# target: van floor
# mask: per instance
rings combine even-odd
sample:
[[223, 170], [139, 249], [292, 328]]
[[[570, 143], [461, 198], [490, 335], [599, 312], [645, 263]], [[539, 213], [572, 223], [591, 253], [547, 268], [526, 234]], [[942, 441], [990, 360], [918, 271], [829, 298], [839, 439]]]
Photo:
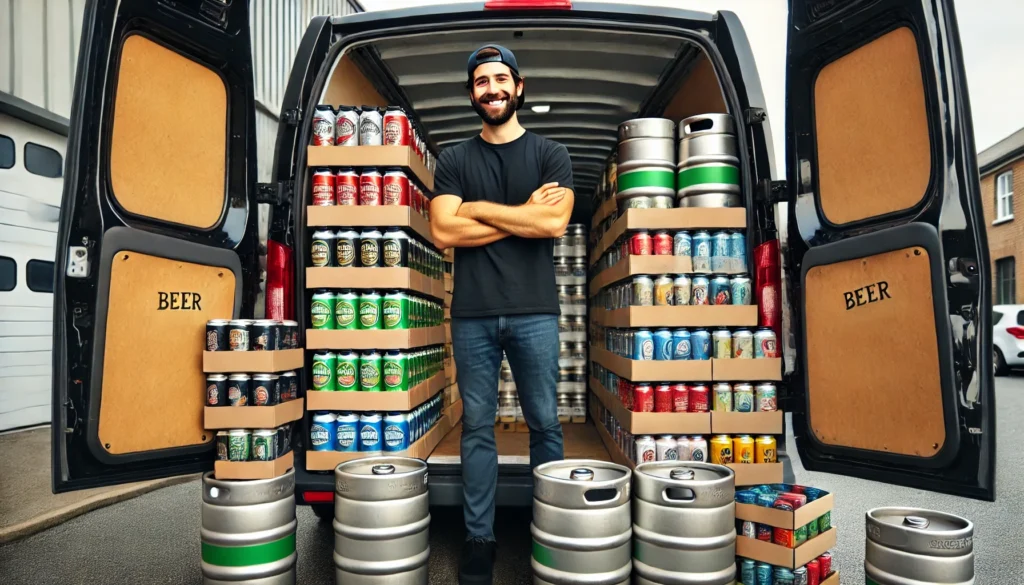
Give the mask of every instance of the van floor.
[[[589, 419], [586, 423], [562, 424], [563, 433], [564, 455], [566, 459], [587, 459], [611, 461], [611, 458], [592, 422]], [[529, 464], [529, 432], [502, 432], [495, 429], [495, 436], [497, 445], [499, 464]], [[428, 463], [437, 464], [458, 464], [460, 460], [460, 443], [462, 428], [461, 422], [442, 439], [428, 459]]]

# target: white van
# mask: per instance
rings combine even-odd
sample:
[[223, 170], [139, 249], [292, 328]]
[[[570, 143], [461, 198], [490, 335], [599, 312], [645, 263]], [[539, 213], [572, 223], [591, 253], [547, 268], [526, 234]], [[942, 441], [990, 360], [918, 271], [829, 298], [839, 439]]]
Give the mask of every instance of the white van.
[[[53, 425], [53, 488], [58, 491], [201, 471], [213, 464], [213, 434], [203, 430], [200, 361], [205, 310], [158, 311], [156, 300], [162, 291], [194, 291], [232, 307], [235, 316], [253, 316], [260, 276], [256, 244], [256, 202], [272, 203], [267, 287], [268, 315], [294, 315], [305, 330], [310, 309], [303, 268], [309, 240], [306, 218], [311, 171], [306, 162], [315, 105], [401, 105], [425, 131], [431, 151], [470, 137], [480, 129], [464, 90], [466, 56], [485, 42], [498, 42], [515, 51], [527, 82], [523, 126], [565, 144], [574, 162], [578, 220], [590, 217], [589, 201], [621, 121], [638, 116], [684, 117], [712, 111], [734, 116], [750, 246], [772, 239], [775, 202], [788, 201], [784, 346], [787, 367], [780, 392], [783, 409], [792, 413], [796, 445], [780, 445], [780, 452], [798, 454], [806, 468], [990, 500], [995, 497], [995, 408], [992, 372], [989, 264], [969, 108], [952, 0], [790, 0], [787, 78], [787, 183], [777, 182], [762, 87], [743, 28], [735, 14], [556, 0], [492, 1], [313, 19], [299, 48], [285, 96], [272, 185], [257, 185], [247, 2], [121, 0], [91, 3], [87, 12], [73, 110], [58, 248], [53, 402], [64, 405]], [[498, 504], [527, 504], [532, 486], [524, 445], [500, 454]], [[305, 471], [306, 428], [296, 445], [296, 497], [300, 503], [332, 502], [333, 474]], [[462, 495], [458, 458], [429, 459], [432, 502], [455, 505]], [[884, 280], [889, 296], [880, 302], [849, 306], [843, 299]], [[528, 111], [530, 104], [550, 105], [547, 114]]]

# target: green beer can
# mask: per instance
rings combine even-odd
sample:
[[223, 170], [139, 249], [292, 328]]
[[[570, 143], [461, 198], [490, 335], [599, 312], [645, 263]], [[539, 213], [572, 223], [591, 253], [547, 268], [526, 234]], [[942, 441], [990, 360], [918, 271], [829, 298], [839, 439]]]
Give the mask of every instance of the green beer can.
[[382, 361], [382, 356], [376, 350], [371, 350], [362, 354], [359, 359], [359, 390], [367, 392], [380, 392], [383, 390]]
[[358, 312], [359, 296], [350, 290], [344, 290], [335, 296], [335, 328], [339, 330], [351, 330], [358, 329]]
[[233, 429], [228, 432], [228, 461], [248, 461], [250, 458], [251, 442], [251, 431], [246, 429]]
[[391, 350], [384, 355], [382, 363], [384, 390], [389, 392], [400, 391], [408, 391], [410, 386], [408, 362], [408, 356], [398, 350]]
[[337, 357], [334, 353], [327, 351], [314, 353], [311, 371], [313, 390], [318, 391], [335, 391], [337, 388], [335, 374]]
[[346, 350], [339, 353], [337, 358], [336, 375], [336, 389], [339, 391], [355, 391], [359, 390], [359, 356], [354, 352], [350, 350]]
[[382, 312], [383, 328], [389, 330], [409, 328], [408, 309], [408, 297], [405, 293], [398, 291], [390, 291], [384, 296], [382, 304]]
[[311, 323], [313, 329], [331, 330], [335, 329], [335, 306], [336, 298], [333, 292], [326, 290], [318, 290], [313, 294], [311, 304]]
[[378, 330], [382, 328], [382, 320], [381, 316], [382, 308], [382, 296], [373, 290], [368, 290], [363, 292], [359, 299], [358, 309], [359, 321], [359, 329], [364, 330]]

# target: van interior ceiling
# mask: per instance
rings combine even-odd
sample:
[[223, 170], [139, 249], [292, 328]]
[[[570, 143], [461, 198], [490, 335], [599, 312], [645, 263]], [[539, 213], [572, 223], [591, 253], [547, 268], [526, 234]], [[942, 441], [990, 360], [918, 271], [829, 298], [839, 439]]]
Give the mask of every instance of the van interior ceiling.
[[[577, 203], [571, 222], [590, 225], [591, 198], [617, 140], [618, 125], [629, 118], [655, 116], [679, 120], [702, 113], [728, 113], [721, 85], [710, 61], [698, 45], [672, 37], [618, 31], [542, 28], [534, 29], [503, 29], [399, 36], [362, 44], [347, 50], [332, 71], [320, 103], [339, 105], [403, 105], [421, 124], [436, 152], [480, 133], [480, 119], [470, 105], [465, 87], [467, 58], [472, 51], [490, 42], [509, 47], [516, 55], [525, 83], [526, 102], [518, 117], [524, 128], [566, 145], [572, 159]], [[551, 106], [548, 112], [536, 112], [533, 106]]]

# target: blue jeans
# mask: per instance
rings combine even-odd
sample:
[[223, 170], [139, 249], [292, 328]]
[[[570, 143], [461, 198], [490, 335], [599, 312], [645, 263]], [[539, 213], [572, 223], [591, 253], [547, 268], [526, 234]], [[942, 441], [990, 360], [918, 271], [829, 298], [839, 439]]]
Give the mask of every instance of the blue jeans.
[[457, 380], [464, 407], [461, 452], [464, 492], [464, 515], [468, 538], [494, 539], [493, 532], [497, 478], [497, 451], [494, 430], [498, 401], [499, 373], [503, 349], [506, 355], [515, 380], [524, 416], [530, 430], [530, 468], [547, 462], [564, 459], [561, 427], [558, 419], [556, 390], [558, 377], [559, 336], [556, 314], [533, 314], [475, 318], [452, 318], [451, 325], [454, 356], [457, 369]]

